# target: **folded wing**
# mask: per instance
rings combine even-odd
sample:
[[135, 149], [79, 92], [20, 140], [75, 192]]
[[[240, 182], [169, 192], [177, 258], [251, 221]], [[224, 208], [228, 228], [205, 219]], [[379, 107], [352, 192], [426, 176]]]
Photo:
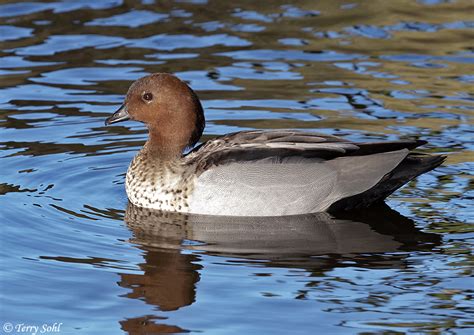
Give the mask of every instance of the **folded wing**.
[[405, 159], [410, 149], [424, 143], [420, 141], [403, 141], [376, 143], [353, 143], [337, 137], [286, 130], [281, 131], [247, 131], [223, 136], [207, 142], [195, 149], [186, 156], [188, 163], [196, 166], [197, 178], [194, 191], [190, 201], [190, 212], [195, 213], [215, 215], [264, 216], [301, 214], [324, 211], [339, 200], [363, 193], [373, 187], [387, 174], [396, 168]]

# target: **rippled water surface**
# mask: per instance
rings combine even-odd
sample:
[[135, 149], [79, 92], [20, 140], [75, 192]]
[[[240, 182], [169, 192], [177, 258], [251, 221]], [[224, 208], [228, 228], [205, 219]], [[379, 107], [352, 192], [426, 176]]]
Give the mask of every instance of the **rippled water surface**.
[[[468, 0], [328, 1], [174, 1], [41, 1], [37, 2], [2, 1], [0, 5], [0, 114], [1, 319], [4, 333], [7, 321], [13, 326], [61, 323], [61, 334], [146, 334], [183, 332], [217, 334], [474, 334], [473, 231], [473, 193], [474, 3]], [[430, 142], [421, 151], [449, 155], [445, 165], [415, 180], [389, 198], [387, 207], [332, 217], [324, 213], [288, 219], [230, 220], [204, 220], [152, 213], [127, 206], [123, 175], [130, 161], [147, 136], [143, 125], [132, 122], [105, 128], [104, 119], [119, 106], [131, 81], [151, 72], [173, 72], [189, 83], [202, 99], [208, 121], [204, 138], [239, 130], [289, 128], [306, 129], [363, 141], [420, 137]]]

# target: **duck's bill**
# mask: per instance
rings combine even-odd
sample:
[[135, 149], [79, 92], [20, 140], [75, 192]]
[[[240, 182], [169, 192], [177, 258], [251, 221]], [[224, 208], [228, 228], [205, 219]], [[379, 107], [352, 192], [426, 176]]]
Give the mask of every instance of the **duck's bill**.
[[111, 116], [105, 120], [105, 125], [109, 125], [115, 123], [128, 120], [130, 119], [130, 116], [124, 103], [112, 116]]

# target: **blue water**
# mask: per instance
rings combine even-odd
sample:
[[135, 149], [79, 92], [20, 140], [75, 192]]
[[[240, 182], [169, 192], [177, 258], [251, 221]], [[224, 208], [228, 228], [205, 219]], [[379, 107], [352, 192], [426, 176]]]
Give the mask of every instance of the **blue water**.
[[[473, 230], [474, 108], [474, 27], [472, 1], [260, 1], [63, 1], [45, 2], [0, 2], [0, 260], [0, 321], [3, 333], [34, 333], [21, 326], [55, 326], [45, 333], [76, 334], [146, 334], [186, 332], [212, 334], [474, 334]], [[283, 220], [197, 220], [177, 216], [167, 217], [128, 207], [123, 182], [128, 164], [147, 136], [143, 125], [131, 122], [105, 128], [104, 121], [121, 103], [131, 81], [152, 72], [173, 72], [194, 87], [206, 110], [207, 124], [203, 140], [225, 133], [249, 129], [296, 128], [332, 134], [359, 141], [418, 138], [430, 141], [421, 152], [449, 155], [445, 165], [413, 181], [389, 198], [388, 206], [363, 212], [331, 216], [323, 214]]]

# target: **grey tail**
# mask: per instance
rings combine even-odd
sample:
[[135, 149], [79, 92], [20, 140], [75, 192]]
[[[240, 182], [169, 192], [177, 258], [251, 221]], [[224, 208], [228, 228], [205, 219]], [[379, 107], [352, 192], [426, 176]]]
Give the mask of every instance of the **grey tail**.
[[362, 193], [346, 198], [340, 200], [331, 205], [328, 211], [333, 212], [346, 211], [368, 207], [374, 204], [380, 203], [391, 194], [399, 188], [413, 179], [422, 174], [432, 170], [442, 164], [445, 160], [447, 156], [442, 155], [437, 156], [415, 153], [410, 153], [395, 169], [387, 174], [372, 188]]

